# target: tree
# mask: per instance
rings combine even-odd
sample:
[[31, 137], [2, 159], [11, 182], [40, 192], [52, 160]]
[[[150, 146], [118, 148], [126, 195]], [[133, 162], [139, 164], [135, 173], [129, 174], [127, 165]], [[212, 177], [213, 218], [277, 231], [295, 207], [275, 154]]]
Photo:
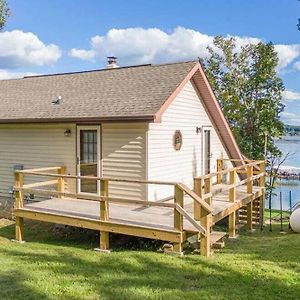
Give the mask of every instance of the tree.
[[277, 75], [276, 69], [278, 62], [278, 58], [272, 43], [265, 44], [261, 42], [257, 44], [249, 44], [245, 46], [238, 47], [234, 38], [225, 38], [221, 36], [217, 36], [214, 40], [214, 47], [208, 47], [209, 53], [209, 57], [204, 61], [204, 65], [208, 78], [233, 132], [244, 154], [253, 159], [260, 159], [264, 157], [264, 149], [265, 135], [268, 134], [267, 147], [268, 151], [273, 155], [279, 155], [280, 151], [274, 144], [274, 138], [283, 134], [284, 126], [280, 119], [280, 114], [283, 110], [284, 106], [281, 101], [284, 88], [282, 80]]
[[10, 11], [8, 7], [7, 2], [4, 0], [0, 0], [0, 30], [2, 30], [6, 23], [7, 19], [9, 16], [10, 15]]

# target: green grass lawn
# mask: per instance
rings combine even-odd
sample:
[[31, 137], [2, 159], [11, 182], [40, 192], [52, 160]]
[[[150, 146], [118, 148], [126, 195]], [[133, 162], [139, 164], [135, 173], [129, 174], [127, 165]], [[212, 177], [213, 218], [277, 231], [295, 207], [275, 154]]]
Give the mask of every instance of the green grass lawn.
[[75, 231], [68, 234], [63, 230], [55, 233], [52, 227], [45, 227], [37, 223], [25, 225], [26, 243], [21, 245], [10, 241], [14, 234], [14, 225], [0, 224], [0, 299], [134, 299], [244, 299], [300, 299], [300, 234], [280, 234], [278, 225], [274, 225], [272, 234], [267, 229], [263, 232], [257, 231], [253, 233], [240, 232], [238, 239], [227, 241], [226, 248], [215, 252], [212, 258], [206, 259], [199, 256], [190, 254], [183, 257], [170, 256], [152, 251], [145, 251], [141, 248], [136, 250], [130, 250], [129, 243], [122, 247], [115, 241], [115, 251], [110, 254], [97, 253], [92, 250], [98, 240], [95, 232]]

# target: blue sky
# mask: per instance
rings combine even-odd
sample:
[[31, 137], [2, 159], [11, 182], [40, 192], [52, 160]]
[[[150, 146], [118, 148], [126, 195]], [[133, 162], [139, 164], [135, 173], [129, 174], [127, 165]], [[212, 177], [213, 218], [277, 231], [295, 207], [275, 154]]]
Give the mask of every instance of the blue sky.
[[226, 35], [236, 36], [239, 45], [261, 40], [274, 42], [280, 61], [278, 73], [283, 79], [286, 89], [283, 99], [287, 107], [281, 117], [287, 123], [300, 125], [300, 34], [296, 26], [300, 13], [300, 2], [296, 0], [253, 0], [249, 1], [235, 0], [205, 0], [169, 1], [143, 0], [111, 1], [81, 0], [8, 0], [12, 13], [4, 30], [0, 35], [0, 78], [12, 78], [30, 74], [53, 73], [105, 68], [107, 54], [119, 56], [119, 65], [167, 62], [193, 59], [207, 56], [206, 46], [211, 44], [214, 35]]

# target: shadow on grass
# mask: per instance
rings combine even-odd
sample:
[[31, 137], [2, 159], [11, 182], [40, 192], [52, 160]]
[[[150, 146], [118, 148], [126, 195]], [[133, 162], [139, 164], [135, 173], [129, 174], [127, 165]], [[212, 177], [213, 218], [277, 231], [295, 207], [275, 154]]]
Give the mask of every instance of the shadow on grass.
[[[189, 257], [185, 259], [171, 258], [162, 260], [158, 254], [130, 253], [128, 257], [115, 255], [98, 255], [97, 259], [84, 259], [69, 252], [60, 251], [58, 255], [23, 253], [22, 251], [4, 249], [0, 250], [1, 255], [13, 257], [17, 261], [27, 264], [37, 264], [43, 266], [45, 273], [54, 274], [59, 277], [68, 285], [68, 281], [72, 281], [73, 287], [79, 286], [88, 280], [90, 290], [101, 299], [130, 299], [134, 300], [170, 298], [177, 299], [267, 299], [295, 299], [300, 293], [300, 288], [291, 287], [286, 283], [275, 278], [256, 278], [251, 274], [240, 272], [218, 264], [212, 260], [204, 260], [197, 257]], [[6, 283], [5, 289], [10, 288], [14, 291], [20, 289], [22, 276], [12, 277]], [[25, 291], [30, 299], [41, 299], [46, 298], [35, 291]], [[78, 299], [67, 292], [64, 298]], [[3, 282], [0, 294], [1, 298], [3, 287]], [[74, 274], [79, 274], [79, 277], [74, 277]], [[18, 299], [15, 294], [13, 299]], [[25, 296], [19, 299], [27, 299]]]
[[[294, 247], [299, 239], [294, 239], [295, 235], [284, 235], [274, 232], [269, 234], [265, 232], [250, 234], [243, 233], [238, 241], [229, 242], [226, 250], [216, 253], [213, 258], [207, 259], [191, 255], [181, 258], [168, 256], [150, 252], [124, 251], [113, 253], [109, 255], [96, 253], [73, 247], [84, 241], [86, 237], [73, 243], [74, 236], [68, 236], [67, 240], [62, 242], [59, 235], [55, 235], [52, 231], [46, 232], [38, 226], [27, 229], [28, 239], [32, 242], [41, 242], [40, 250], [32, 249], [29, 242], [26, 246], [8, 247], [0, 247], [0, 260], [7, 259], [14, 262], [15, 268], [21, 268], [10, 276], [0, 271], [0, 299], [53, 299], [57, 299], [53, 295], [57, 289], [56, 285], [58, 281], [65, 287], [61, 292], [59, 299], [130, 299], [134, 300], [145, 299], [291, 299], [298, 299], [300, 294], [300, 286], [283, 280], [276, 274], [268, 274], [268, 264], [258, 271], [261, 267], [258, 262], [271, 262], [288, 263], [282, 267], [299, 267], [299, 250]], [[50, 285], [49, 291], [45, 292], [37, 285], [36, 289], [29, 289], [24, 284], [24, 279], [29, 278], [34, 281], [36, 276], [48, 276]], [[12, 238], [14, 231], [14, 225], [0, 229], [0, 237]], [[289, 254], [283, 251], [287, 244], [291, 245]], [[12, 298], [4, 298], [10, 288]], [[89, 248], [90, 242], [85, 242], [83, 248]], [[30, 273], [30, 269], [38, 271], [37, 275]], [[56, 245], [72, 246], [70, 248], [62, 247]], [[52, 244], [50, 248], [42, 245]], [[83, 289], [82, 295], [78, 290]]]
[[1, 300], [7, 300], [19, 298], [20, 299], [36, 299], [45, 300], [50, 299], [44, 294], [46, 293], [39, 292], [34, 289], [27, 286], [24, 283], [26, 279], [26, 275], [20, 272], [11, 272], [7, 273], [3, 272], [0, 271], [0, 288], [1, 286], [0, 292]]

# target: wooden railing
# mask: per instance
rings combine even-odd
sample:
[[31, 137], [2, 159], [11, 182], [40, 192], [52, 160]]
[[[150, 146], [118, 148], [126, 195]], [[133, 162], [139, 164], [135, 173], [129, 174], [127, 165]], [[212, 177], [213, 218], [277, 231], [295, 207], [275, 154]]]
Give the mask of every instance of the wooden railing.
[[[253, 186], [255, 185], [261, 188], [265, 187], [265, 160], [257, 161], [246, 161], [235, 159], [217, 159], [217, 172], [212, 173], [194, 178], [194, 190], [196, 194], [210, 205], [212, 204], [212, 183], [215, 178], [215, 184], [220, 185], [217, 192], [222, 192], [229, 191], [229, 201], [233, 203], [236, 201], [237, 188], [245, 185], [245, 191], [249, 194], [253, 194]], [[210, 216], [201, 211], [201, 209], [195, 202], [194, 209], [194, 215], [196, 219], [201, 221], [202, 226], [208, 230], [211, 225], [209, 218]], [[236, 213], [234, 212], [229, 215], [229, 236], [234, 237], [235, 235]], [[247, 205], [247, 222], [249, 229], [252, 229], [252, 217], [253, 203], [251, 200]], [[225, 160], [231, 163], [239, 163], [239, 166], [223, 169]], [[263, 198], [262, 199], [261, 207], [264, 207]], [[260, 212], [263, 216], [263, 211]]]
[[[192, 224], [197, 231], [203, 236], [208, 236], [207, 227], [202, 226], [202, 224], [196, 221], [184, 208], [184, 204], [185, 194], [189, 195], [198, 206], [207, 214], [211, 214], [211, 209], [209, 205], [195, 193], [186, 186], [175, 182], [152, 181], [140, 180], [131, 180], [115, 178], [96, 177], [71, 175], [65, 174], [66, 169], [64, 166], [44, 168], [25, 170], [19, 170], [15, 172], [15, 190], [16, 208], [24, 208], [24, 193], [33, 194], [37, 196], [50, 197], [68, 197], [85, 200], [100, 202], [99, 213], [99, 219], [104, 222], [109, 221], [109, 203], [113, 203], [140, 204], [146, 206], [174, 208], [174, 229], [178, 231], [183, 235], [184, 231], [183, 226], [183, 220], [185, 219]], [[136, 199], [109, 197], [109, 182], [137, 183], [144, 184], [166, 185], [174, 187], [174, 203], [162, 202]], [[100, 181], [100, 195], [92, 195], [73, 193], [65, 190], [65, 179], [86, 179]], [[24, 184], [24, 176], [50, 177], [51, 180], [35, 182], [35, 183]], [[102, 233], [101, 237], [100, 246], [106, 249], [108, 244], [108, 233]], [[182, 242], [174, 245], [174, 252], [182, 252]], [[40, 188], [40, 187], [53, 186], [57, 188], [50, 190]], [[20, 223], [20, 228], [23, 226]]]
[[[173, 219], [174, 229], [181, 233], [182, 239], [184, 234], [183, 221], [186, 220], [199, 232], [200, 246], [200, 251], [202, 255], [209, 256], [211, 252], [210, 248], [211, 246], [210, 235], [212, 224], [212, 209], [213, 193], [212, 189], [213, 179], [218, 184], [225, 184], [221, 186], [222, 191], [229, 190], [229, 200], [234, 203], [236, 199], [236, 191], [237, 187], [244, 185], [247, 193], [252, 194], [254, 184], [264, 189], [265, 165], [265, 161], [255, 161], [248, 163], [241, 162], [240, 166], [229, 168], [222, 171], [224, 159], [217, 162], [218, 168], [217, 172], [194, 178], [194, 185], [193, 190], [181, 183], [173, 182], [138, 180], [72, 175], [66, 174], [66, 168], [63, 166], [44, 168], [25, 170], [19, 170], [15, 172], [15, 190], [16, 208], [24, 208], [24, 193], [27, 193], [45, 197], [66, 197], [99, 202], [99, 218], [101, 222], [107, 222], [109, 219], [109, 203], [138, 204], [145, 206], [172, 208], [174, 210]], [[165, 185], [174, 187], [173, 202], [166, 202], [114, 197], [109, 197], [109, 182], [135, 183], [153, 185]], [[100, 194], [96, 195], [80, 194], [67, 191], [66, 186], [66, 180], [70, 179], [76, 180], [84, 179], [100, 181]], [[235, 236], [235, 213], [229, 214], [229, 236]], [[49, 180], [32, 183], [24, 184], [24, 176], [45, 177]], [[194, 207], [194, 211], [193, 215], [189, 214], [185, 209], [185, 203], [186, 195], [192, 199]], [[16, 231], [16, 239], [22, 238], [22, 232], [23, 222], [21, 218], [17, 218]], [[101, 234], [100, 248], [107, 249], [108, 245], [108, 232]], [[182, 252], [182, 242], [174, 245], [174, 252]], [[54, 189], [41, 189], [50, 186], [56, 187]], [[251, 207], [252, 201], [249, 205], [249, 211], [252, 211]], [[238, 181], [238, 174], [240, 177]]]

